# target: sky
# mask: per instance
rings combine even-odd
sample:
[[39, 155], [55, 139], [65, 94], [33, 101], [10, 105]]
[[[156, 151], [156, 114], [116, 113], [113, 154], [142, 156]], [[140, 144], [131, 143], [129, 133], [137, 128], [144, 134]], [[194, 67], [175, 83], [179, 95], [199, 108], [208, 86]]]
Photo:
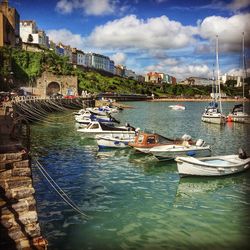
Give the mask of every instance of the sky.
[[139, 74], [144, 75], [148, 72], [153, 71], [166, 73], [176, 77], [179, 81], [192, 76], [211, 78], [216, 64], [215, 45], [216, 35], [218, 35], [219, 49], [219, 64], [220, 74], [241, 75], [243, 66], [242, 53], [242, 33], [244, 33], [246, 64], [248, 69], [250, 65], [249, 57], [250, 45], [250, 0], [172, 0], [50, 0], [9, 0], [9, 5], [16, 8], [20, 15], [20, 20], [32, 20], [36, 21], [38, 28], [46, 32], [50, 40], [72, 46], [87, 52], [94, 52], [108, 56], [118, 64], [122, 64]]

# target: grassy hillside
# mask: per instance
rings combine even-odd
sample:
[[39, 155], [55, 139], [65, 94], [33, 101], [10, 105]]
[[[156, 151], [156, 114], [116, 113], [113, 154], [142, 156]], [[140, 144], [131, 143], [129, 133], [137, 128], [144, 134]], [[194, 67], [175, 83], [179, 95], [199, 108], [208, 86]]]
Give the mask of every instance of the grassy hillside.
[[[14, 89], [20, 86], [27, 86], [32, 82], [45, 70], [60, 75], [76, 75], [78, 79], [79, 94], [83, 90], [93, 93], [108, 92], [113, 92], [123, 94], [146, 94], [150, 95], [153, 93], [157, 96], [183, 96], [188, 97], [196, 95], [207, 96], [211, 93], [211, 86], [196, 86], [174, 85], [163, 84], [162, 86], [156, 86], [145, 83], [141, 83], [134, 80], [115, 76], [107, 72], [84, 68], [76, 68], [68, 63], [68, 58], [56, 55], [53, 51], [48, 50], [43, 52], [29, 52], [8, 47], [2, 47], [0, 50], [0, 91]], [[229, 95], [229, 96], [242, 95], [242, 89], [238, 88], [222, 86], [222, 91]], [[246, 94], [249, 94], [249, 84], [246, 88]]]

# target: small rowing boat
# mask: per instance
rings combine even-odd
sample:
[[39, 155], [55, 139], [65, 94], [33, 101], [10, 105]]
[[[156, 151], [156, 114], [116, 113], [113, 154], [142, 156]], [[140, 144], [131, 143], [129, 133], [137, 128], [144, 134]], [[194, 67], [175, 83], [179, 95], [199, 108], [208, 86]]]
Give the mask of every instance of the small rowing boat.
[[186, 157], [177, 157], [176, 159], [178, 171], [181, 176], [191, 175], [198, 176], [220, 176], [229, 175], [241, 172], [247, 170], [250, 166], [250, 157], [247, 157], [244, 151], [240, 149], [240, 153], [237, 155], [227, 155], [207, 157], [200, 158]]

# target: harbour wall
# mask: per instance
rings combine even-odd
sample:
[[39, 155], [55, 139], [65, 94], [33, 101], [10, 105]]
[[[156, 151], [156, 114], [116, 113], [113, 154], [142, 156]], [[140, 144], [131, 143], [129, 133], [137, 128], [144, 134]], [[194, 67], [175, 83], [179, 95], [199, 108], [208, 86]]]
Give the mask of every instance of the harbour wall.
[[21, 98], [20, 100], [16, 100], [11, 103], [6, 103], [3, 109], [0, 110], [0, 188], [0, 249], [20, 249], [24, 250], [33, 249], [47, 249], [48, 243], [42, 235], [41, 229], [39, 223], [36, 205], [35, 194], [35, 190], [33, 185], [32, 174], [30, 150], [30, 122], [37, 121], [44, 118], [46, 114], [53, 112], [59, 112], [70, 108], [75, 109], [94, 105], [94, 100], [90, 98], [64, 99], [55, 99]]

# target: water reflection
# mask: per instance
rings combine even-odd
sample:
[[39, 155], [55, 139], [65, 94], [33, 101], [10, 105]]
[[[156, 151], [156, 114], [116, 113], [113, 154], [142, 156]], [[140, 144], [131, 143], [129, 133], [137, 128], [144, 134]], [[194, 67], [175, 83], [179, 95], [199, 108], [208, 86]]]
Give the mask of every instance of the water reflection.
[[[160, 162], [150, 155], [138, 154], [130, 149], [99, 151], [95, 140], [89, 139], [78, 133], [74, 127], [74, 123], [67, 122], [68, 117], [66, 113], [65, 125], [56, 127], [46, 126], [39, 124], [32, 126], [32, 153], [36, 154], [48, 171], [56, 181], [79, 207], [91, 217], [87, 222], [75, 214], [48, 186], [37, 171], [33, 171], [40, 222], [44, 235], [49, 241], [51, 249], [162, 249], [175, 249], [181, 245], [180, 249], [185, 249], [189, 246], [198, 249], [208, 249], [207, 241], [210, 247], [224, 248], [230, 248], [232, 244], [240, 243], [250, 226], [249, 213], [250, 171], [238, 176], [215, 179], [192, 178], [180, 180], [175, 161]], [[204, 107], [203, 103], [186, 103], [188, 112], [170, 112], [167, 108], [167, 103], [153, 103], [137, 102], [132, 104], [136, 109], [125, 110], [116, 116], [122, 123], [129, 122], [132, 126], [150, 129], [170, 137], [179, 137], [186, 133], [191, 135], [194, 139], [201, 138], [212, 145], [213, 155], [236, 153], [239, 146], [248, 144], [249, 127], [242, 124], [227, 125], [222, 127], [200, 122], [200, 117]]]

